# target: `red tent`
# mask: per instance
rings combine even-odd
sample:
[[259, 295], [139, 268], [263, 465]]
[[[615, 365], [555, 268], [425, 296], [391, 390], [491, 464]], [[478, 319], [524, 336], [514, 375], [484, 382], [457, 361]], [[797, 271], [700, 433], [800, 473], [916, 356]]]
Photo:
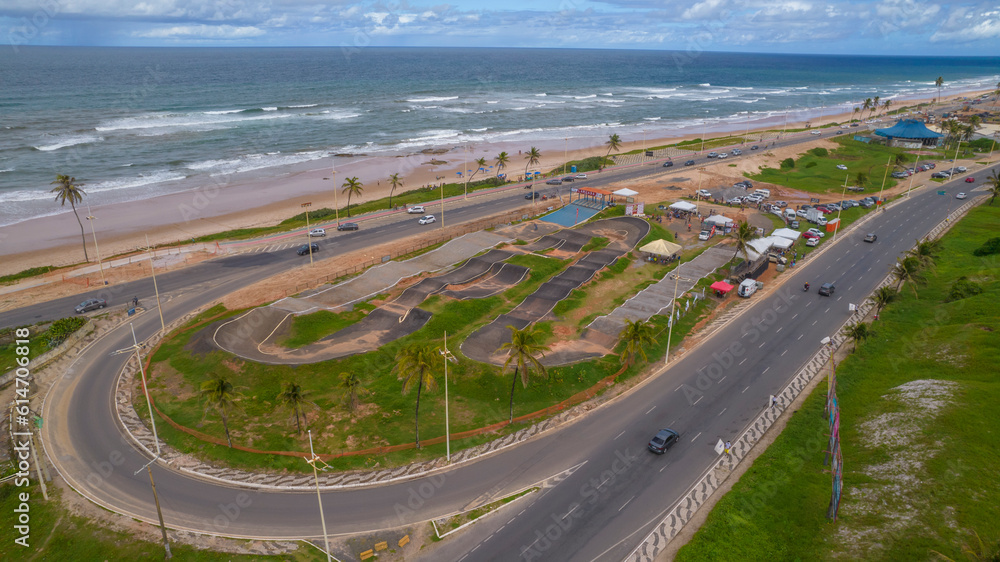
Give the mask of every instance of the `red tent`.
[[713, 290], [724, 294], [730, 291], [736, 287], [727, 283], [723, 281], [718, 281], [714, 283], [708, 288]]

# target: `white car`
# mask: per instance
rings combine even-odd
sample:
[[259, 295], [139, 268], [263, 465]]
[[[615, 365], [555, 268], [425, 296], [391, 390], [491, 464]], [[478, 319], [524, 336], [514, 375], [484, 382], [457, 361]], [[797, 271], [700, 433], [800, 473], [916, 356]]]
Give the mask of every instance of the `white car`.
[[846, 165], [842, 164], [838, 164], [836, 167], [837, 169], [842, 170], [846, 170], [848, 169]]
[[699, 235], [699, 240], [705, 241], [709, 239], [710, 235], [709, 231], [705, 230], [702, 230]]
[[422, 225], [428, 224], [436, 222], [436, 219], [434, 215], [427, 215], [425, 216], [420, 218], [418, 222], [421, 226]]
[[413, 206], [407, 209], [407, 213], [412, 214], [424, 214], [425, 210], [423, 206]]
[[820, 237], [825, 237], [825, 233], [816, 228], [811, 228], [806, 231], [816, 235]]
[[582, 174], [577, 174], [575, 177], [575, 179], [587, 179], [587, 175], [584, 173], [580, 173]]
[[819, 238], [811, 238], [806, 241], [805, 245], [809, 247], [813, 247], [817, 246], [819, 242]]
[[325, 237], [326, 233], [325, 229], [321, 228], [315, 228], [310, 231], [308, 235], [310, 236], [308, 237]]
[[697, 195], [703, 198], [711, 198], [712, 196], [711, 192], [708, 191], [708, 190], [702, 189], [696, 192]]
[[717, 157], [720, 159], [728, 158], [729, 154], [724, 152], [723, 153], [719, 153]]
[[796, 215], [801, 218], [807, 218], [808, 213], [807, 212], [807, 211], [803, 209], [800, 209], [796, 211]]
[[961, 192], [956, 195], [956, 199], [965, 199], [967, 198], [967, 194], [963, 192]]
[[821, 131], [811, 131], [811, 133], [809, 134], [816, 135], [820, 135], [821, 133]]

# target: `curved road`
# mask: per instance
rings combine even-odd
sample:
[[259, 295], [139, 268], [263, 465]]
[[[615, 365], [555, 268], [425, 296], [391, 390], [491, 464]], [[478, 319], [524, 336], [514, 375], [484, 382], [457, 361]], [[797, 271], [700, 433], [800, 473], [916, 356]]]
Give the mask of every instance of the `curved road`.
[[[818, 348], [820, 340], [849, 317], [847, 303], [860, 301], [883, 278], [896, 257], [954, 208], [953, 193], [974, 187], [954, 180], [947, 185], [948, 197], [926, 188], [877, 217], [879, 240], [874, 246], [860, 242], [860, 233], [848, 234], [834, 246], [787, 277], [786, 288], [759, 300], [740, 318], [635, 391], [569, 425], [527, 443], [429, 477], [377, 487], [324, 493], [325, 516], [331, 534], [354, 533], [425, 521], [562, 474], [524, 502], [520, 514], [505, 513], [437, 546], [433, 560], [537, 559], [560, 560], [623, 559], [667, 509], [716, 458], [712, 447], [717, 439], [735, 435]], [[146, 475], [134, 475], [149, 460], [123, 438], [111, 404], [114, 382], [126, 358], [108, 354], [132, 343], [127, 325], [94, 342], [75, 361], [46, 397], [44, 441], [48, 457], [76, 490], [99, 503], [150, 522], [157, 520]], [[183, 475], [159, 464], [153, 467], [167, 526], [243, 537], [321, 537], [315, 494], [308, 492], [277, 492], [239, 489]], [[222, 258], [158, 280], [171, 295], [164, 310], [167, 321], [266, 275], [287, 268], [297, 256], [257, 254]], [[646, 454], [645, 444], [656, 428], [672, 425], [682, 433], [682, 441], [663, 457]], [[365, 236], [344, 238], [345, 249], [404, 231], [414, 221], [365, 230]], [[697, 397], [679, 390], [683, 384], [697, 387], [699, 371], [717, 364], [727, 373]], [[803, 280], [838, 283], [835, 297], [827, 298], [795, 290]], [[18, 324], [17, 318], [57, 314], [58, 303], [4, 314], [3, 324]], [[152, 335], [160, 323], [155, 314], [144, 314], [134, 321], [139, 339]], [[496, 201], [449, 213], [453, 220], [468, 220], [496, 208]], [[730, 361], [722, 351], [735, 342], [742, 345]], [[601, 173], [620, 181], [630, 171]], [[544, 535], [554, 524], [559, 531], [555, 540]], [[127, 286], [122, 301], [139, 290]]]

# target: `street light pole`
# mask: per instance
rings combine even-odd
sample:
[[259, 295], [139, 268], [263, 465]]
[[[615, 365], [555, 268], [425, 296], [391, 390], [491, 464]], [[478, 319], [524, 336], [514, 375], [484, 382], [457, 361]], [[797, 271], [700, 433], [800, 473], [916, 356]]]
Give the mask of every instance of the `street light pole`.
[[699, 154], [704, 152], [705, 140], [707, 133], [707, 114], [710, 112], [707, 110], [705, 110], [706, 116], [703, 122], [703, 126], [702, 145]]
[[669, 364], [670, 349], [672, 334], [672, 326], [675, 321], [675, 311], [678, 286], [680, 278], [679, 273], [681, 265], [680, 257], [674, 272], [675, 286], [671, 306], [670, 319], [668, 325], [668, 341], [665, 356], [665, 364]]
[[881, 205], [882, 196], [889, 171], [891, 164], [892, 158], [890, 155], [888, 158], [883, 180], [880, 190], [878, 198], [879, 198], [878, 205]]
[[99, 267], [102, 279], [102, 285], [108, 285], [103, 270], [103, 265], [99, 248], [94, 225], [94, 221], [96, 220], [96, 217], [92, 216], [90, 206], [88, 202], [88, 214], [87, 219], [91, 225], [93, 238], [95, 243], [95, 247], [99, 263]]
[[[468, 191], [468, 185], [469, 177], [467, 165], [468, 155], [468, 146], [463, 147], [463, 173], [465, 180], [465, 193], [464, 198], [467, 199]], [[443, 206], [442, 208], [442, 220], [443, 218]]]
[[846, 189], [849, 177], [849, 173], [845, 175], [845, 181], [844, 186], [842, 192], [842, 198], [838, 206], [839, 206], [837, 221], [837, 224], [834, 230], [834, 233], [831, 241], [835, 240], [838, 232], [841, 226], [841, 217], [843, 209], [844, 199], [846, 195]]
[[443, 189], [444, 183], [442, 183], [440, 187], [441, 199], [441, 228], [443, 229], [445, 227], [444, 202], [444, 193]]
[[568, 137], [564, 137], [564, 175], [568, 172], [566, 172], [568, 161]]
[[154, 283], [154, 289], [161, 326], [161, 331], [165, 336], [165, 323], [163, 318], [162, 309], [155, 273], [155, 267], [153, 261], [152, 249], [148, 240], [148, 235], [145, 236], [147, 253], [149, 256], [149, 260], [152, 278]]
[[[912, 185], [914, 177], [916, 174], [915, 172], [909, 177], [911, 178], [908, 187], [906, 194], [907, 198], [909, 196], [910, 192], [912, 189]], [[918, 153], [915, 163], [915, 167], [919, 160], [919, 154]]]
[[311, 202], [307, 202], [300, 205], [301, 207], [306, 209], [305, 213], [306, 215], [307, 227], [306, 231], [307, 235], [307, 247], [310, 259], [310, 265], [313, 265], [313, 260], [312, 245], [310, 235], [309, 212], [309, 208], [312, 204]]
[[320, 459], [314, 452], [310, 429], [308, 432], [310, 447], [310, 459], [306, 461], [312, 466], [314, 473], [314, 478], [322, 526], [323, 530], [325, 548], [328, 562], [332, 562], [333, 558], [330, 549], [329, 541], [321, 497], [316, 464]]
[[444, 332], [444, 346], [441, 352], [444, 359], [444, 377], [445, 383], [444, 387], [445, 393], [445, 413], [446, 435], [446, 459], [450, 464], [450, 437], [449, 414], [448, 385], [448, 368], [447, 366], [449, 361], [455, 362], [457, 359], [450, 352], [447, 347], [447, 332]]

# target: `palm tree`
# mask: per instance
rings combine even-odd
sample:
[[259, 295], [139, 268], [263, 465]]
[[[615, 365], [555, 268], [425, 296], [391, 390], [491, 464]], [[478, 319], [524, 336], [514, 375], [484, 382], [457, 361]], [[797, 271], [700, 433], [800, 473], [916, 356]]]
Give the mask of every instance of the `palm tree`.
[[394, 173], [389, 176], [389, 181], [391, 188], [389, 198], [389, 202], [388, 207], [390, 210], [393, 208], [392, 203], [392, 197], [395, 189], [402, 186], [403, 184], [402, 180], [399, 177], [399, 173]]
[[481, 157], [481, 158], [475, 160], [475, 163], [477, 166], [476, 170], [469, 176], [466, 183], [467, 183], [478, 173], [485, 170], [487, 164], [486, 159]]
[[[606, 155], [604, 160], [606, 161], [612, 150], [618, 151], [620, 147], [622, 142], [618, 134], [612, 134], [609, 139], [605, 144], [609, 147]], [[604, 161], [602, 160], [600, 168], [604, 168]]]
[[508, 351], [508, 356], [501, 369], [506, 370], [511, 363], [515, 364], [515, 370], [513, 375], [509, 406], [509, 422], [513, 422], [513, 404], [514, 392], [519, 373], [523, 387], [527, 388], [531, 369], [536, 369], [542, 376], [547, 376], [545, 368], [535, 355], [540, 354], [544, 356], [544, 352], [549, 350], [548, 347], [537, 343], [538, 331], [529, 325], [520, 331], [511, 325], [507, 325], [511, 332], [511, 341], [502, 345], [497, 351]]
[[525, 179], [528, 180], [528, 175], [527, 173], [528, 167], [536, 165], [539, 161], [541, 156], [540, 151], [535, 147], [531, 147], [529, 151], [525, 156], [525, 158], [527, 161], [525, 169]]
[[424, 387], [433, 388], [436, 384], [431, 371], [432, 350], [428, 347], [413, 345], [398, 350], [395, 358], [396, 364], [394, 371], [398, 373], [398, 378], [403, 381], [402, 391], [405, 395], [415, 383], [417, 390], [415, 416], [415, 427], [416, 447], [420, 449], [419, 432], [419, 411], [420, 397]]
[[749, 242], [757, 237], [757, 230], [746, 221], [742, 221], [738, 225], [732, 232], [735, 242], [735, 246], [736, 250], [732, 259], [735, 259], [738, 254], [742, 253], [747, 261], [749, 261]]
[[[282, 386], [282, 389], [277, 396], [278, 401], [291, 409], [294, 414], [297, 427], [297, 433], [301, 434], [301, 425], [299, 419], [303, 403], [306, 403], [306, 394], [302, 389], [300, 385], [290, 381], [285, 381]], [[305, 418], [304, 413], [301, 417]]]
[[858, 172], [856, 176], [856, 184], [861, 187], [866, 187], [869, 180], [869, 175], [863, 172]]
[[233, 385], [226, 379], [222, 377], [219, 377], [203, 382], [200, 387], [200, 394], [205, 403], [206, 414], [209, 409], [216, 409], [221, 415], [224, 425], [227, 441], [231, 449], [232, 446], [227, 418], [227, 409], [231, 407], [236, 407], [235, 400], [239, 395], [234, 389]]
[[876, 308], [875, 317], [879, 316], [883, 308], [896, 298], [897, 292], [896, 290], [889, 286], [882, 286], [869, 298]]
[[988, 176], [987, 179], [986, 184], [990, 186], [989, 191], [991, 196], [990, 201], [991, 206], [998, 195], [1000, 195], [1000, 172], [994, 170], [992, 176]]
[[879, 96], [875, 96], [872, 100], [872, 110], [875, 116], [877, 117], [878, 113], [878, 111], [881, 105], [880, 102], [880, 98]]
[[866, 98], [862, 106], [863, 108], [861, 119], [864, 120], [864, 111], [869, 111], [872, 107], [872, 99], [870, 98]]
[[89, 263], [89, 257], [87, 253], [85, 234], [84, 228], [74, 204], [82, 201], [85, 191], [81, 189], [82, 184], [77, 184], [75, 178], [64, 175], [57, 175], [57, 180], [51, 183], [58, 185], [50, 191], [56, 194], [55, 201], [61, 201], [62, 206], [69, 201], [80, 226], [84, 252], [85, 256], [85, 261]]
[[936, 239], [927, 239], [922, 241], [918, 241], [916, 245], [910, 250], [909, 255], [917, 259], [918, 263], [921, 267], [933, 267], [934, 263], [934, 259], [941, 246], [940, 240]]
[[858, 114], [861, 110], [861, 108], [857, 106], [853, 109], [851, 121], [854, 121], [855, 118], [855, 114]]
[[862, 342], [873, 334], [868, 323], [862, 322], [857, 322], [857, 323], [847, 326], [841, 331], [843, 335], [853, 341], [854, 345], [852, 351], [852, 353], [856, 351], [859, 342]]
[[500, 174], [506, 167], [509, 162], [510, 158], [506, 151], [502, 151], [504, 152], [499, 153], [495, 160], [496, 170], [496, 174], [498, 178]]
[[345, 183], [342, 185], [343, 189], [342, 193], [347, 193], [348, 197], [348, 206], [347, 204], [348, 217], [350, 217], [350, 206], [351, 196], [355, 194], [359, 196], [364, 192], [363, 184], [359, 181], [357, 177], [351, 177], [346, 179]]
[[343, 372], [340, 374], [341, 380], [341, 386], [346, 389], [348, 401], [349, 410], [353, 413], [358, 406], [358, 392], [361, 387], [361, 381], [357, 374], [350, 372]]
[[896, 276], [898, 281], [896, 287], [897, 293], [904, 282], [910, 282], [915, 297], [918, 298], [915, 286], [920, 277], [920, 264], [918, 259], [911, 256], [898, 258], [896, 264], [892, 270], [892, 274]]
[[941, 95], [941, 89], [943, 85], [944, 82], [943, 77], [939, 76], [935, 81], [935, 85], [938, 89], [939, 92], [938, 95], [937, 103], [940, 103]]
[[625, 346], [621, 354], [621, 358], [624, 367], [631, 366], [635, 360], [637, 354], [642, 356], [643, 360], [647, 359], [643, 346], [650, 345], [653, 341], [653, 328], [651, 324], [645, 321], [638, 320], [634, 321], [626, 319], [625, 324], [619, 335], [619, 341], [624, 343]]
[[891, 99], [887, 99], [883, 104], [883, 107], [886, 115], [888, 115], [892, 101]]
[[908, 156], [902, 153], [897, 153], [894, 157], [894, 167], [897, 168], [905, 167], [905, 165], [908, 161]]

